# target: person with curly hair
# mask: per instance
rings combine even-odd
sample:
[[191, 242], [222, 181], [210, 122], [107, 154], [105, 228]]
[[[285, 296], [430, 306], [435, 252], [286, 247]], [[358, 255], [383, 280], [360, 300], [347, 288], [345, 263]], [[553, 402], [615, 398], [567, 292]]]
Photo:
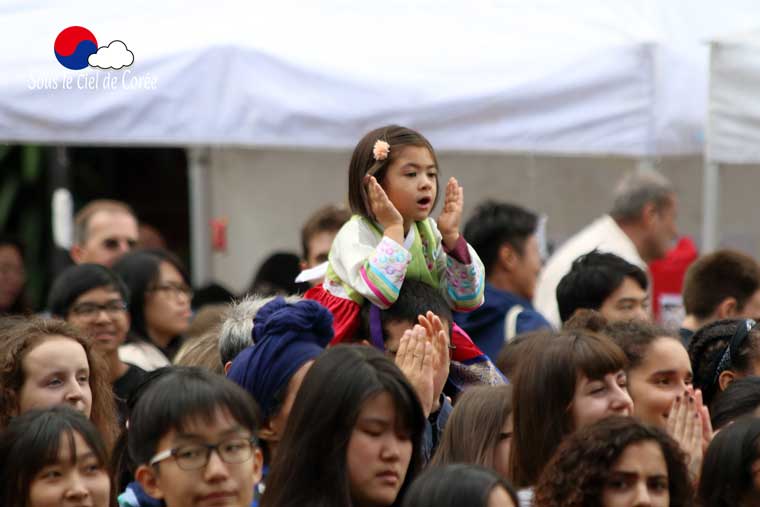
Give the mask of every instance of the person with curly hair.
[[108, 368], [100, 356], [94, 351], [90, 340], [75, 328], [61, 320], [36, 318], [8, 317], [0, 320], [0, 430], [5, 429], [12, 417], [20, 415], [33, 409], [46, 408], [65, 403], [83, 414], [96, 426], [109, 449], [116, 438], [116, 408], [112, 389], [108, 379]]
[[713, 322], [703, 327], [694, 334], [688, 348], [694, 374], [693, 382], [695, 389], [701, 389], [705, 405], [710, 406], [716, 394], [726, 389], [729, 384], [736, 379], [760, 374], [760, 327], [751, 319], [726, 319]]
[[612, 417], [585, 428], [565, 440], [542, 473], [535, 491], [534, 507], [684, 507], [693, 505], [694, 493], [683, 455], [677, 443], [661, 430], [641, 423], [629, 417]]

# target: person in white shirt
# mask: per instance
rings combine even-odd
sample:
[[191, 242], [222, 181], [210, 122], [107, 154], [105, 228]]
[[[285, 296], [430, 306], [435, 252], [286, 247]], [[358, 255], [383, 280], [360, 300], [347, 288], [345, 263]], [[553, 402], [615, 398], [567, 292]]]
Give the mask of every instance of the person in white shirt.
[[673, 187], [665, 177], [653, 170], [639, 170], [624, 177], [615, 190], [613, 205], [609, 213], [599, 218], [565, 242], [549, 260], [539, 276], [534, 303], [535, 309], [557, 328], [561, 325], [555, 290], [559, 282], [568, 271], [576, 258], [595, 249], [615, 254], [647, 271], [647, 265], [650, 261], [664, 257], [676, 236], [677, 199]]

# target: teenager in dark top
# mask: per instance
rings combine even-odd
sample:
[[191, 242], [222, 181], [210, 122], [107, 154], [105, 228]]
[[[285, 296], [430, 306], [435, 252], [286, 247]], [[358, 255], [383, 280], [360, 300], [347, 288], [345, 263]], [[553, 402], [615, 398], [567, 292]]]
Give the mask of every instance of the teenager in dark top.
[[128, 311], [129, 293], [123, 281], [110, 269], [98, 264], [80, 264], [68, 268], [61, 273], [55, 281], [49, 294], [48, 307], [52, 315], [59, 317], [74, 325], [91, 337], [94, 350], [102, 356], [109, 366], [110, 378], [122, 422], [126, 419], [125, 408], [126, 401], [132, 392], [141, 382], [145, 374], [144, 370], [134, 365], [122, 361], [119, 357], [118, 348], [123, 344], [129, 329], [130, 319]]
[[511, 204], [488, 201], [479, 205], [464, 228], [464, 236], [482, 259], [486, 272], [485, 301], [481, 307], [469, 313], [455, 313], [455, 320], [471, 337], [477, 346], [491, 358], [495, 360], [503, 344], [518, 334], [543, 329], [551, 330], [551, 326], [542, 315], [533, 309], [532, 301], [541, 264], [537, 235], [538, 217], [530, 211]]

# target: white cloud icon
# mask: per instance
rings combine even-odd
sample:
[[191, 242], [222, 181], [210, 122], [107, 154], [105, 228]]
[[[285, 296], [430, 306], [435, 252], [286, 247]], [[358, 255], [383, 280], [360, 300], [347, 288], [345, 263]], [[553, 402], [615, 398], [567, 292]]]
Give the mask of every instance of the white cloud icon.
[[104, 69], [120, 69], [131, 65], [134, 61], [134, 55], [121, 40], [114, 40], [107, 46], [101, 46], [96, 53], [89, 56], [88, 60], [88, 64], [93, 67]]

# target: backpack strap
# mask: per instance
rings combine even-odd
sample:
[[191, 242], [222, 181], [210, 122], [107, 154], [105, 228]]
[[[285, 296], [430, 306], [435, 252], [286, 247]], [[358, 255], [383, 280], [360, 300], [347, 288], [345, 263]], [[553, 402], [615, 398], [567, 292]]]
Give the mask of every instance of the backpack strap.
[[512, 306], [506, 314], [505, 318], [504, 337], [504, 342], [507, 343], [511, 342], [513, 338], [517, 335], [517, 320], [519, 315], [524, 309], [521, 305], [517, 305], [517, 304]]

